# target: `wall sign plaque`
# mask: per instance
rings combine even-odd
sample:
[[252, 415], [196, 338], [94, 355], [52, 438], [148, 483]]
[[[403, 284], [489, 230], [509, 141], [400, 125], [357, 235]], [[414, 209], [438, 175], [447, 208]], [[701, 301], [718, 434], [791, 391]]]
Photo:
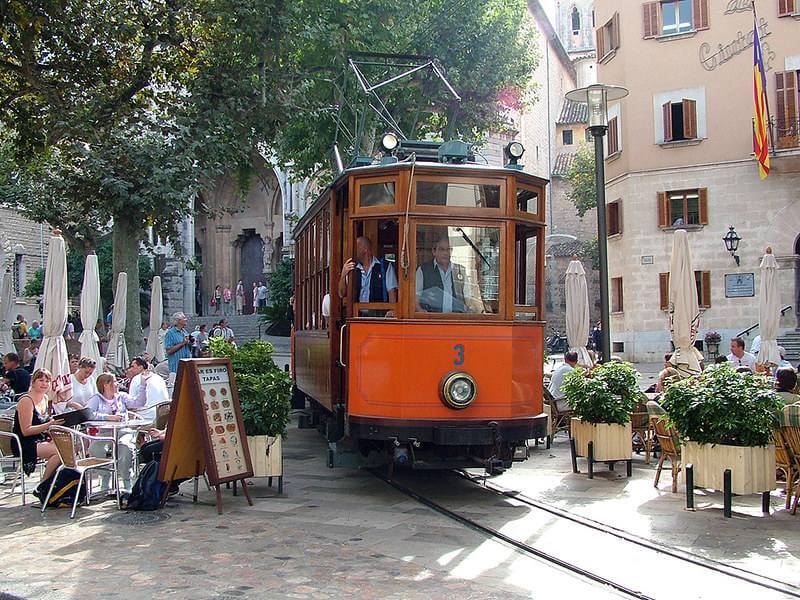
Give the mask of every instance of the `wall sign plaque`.
[[733, 274], [725, 274], [725, 298], [734, 298], [751, 297], [755, 296], [755, 282], [754, 273], [737, 273]]

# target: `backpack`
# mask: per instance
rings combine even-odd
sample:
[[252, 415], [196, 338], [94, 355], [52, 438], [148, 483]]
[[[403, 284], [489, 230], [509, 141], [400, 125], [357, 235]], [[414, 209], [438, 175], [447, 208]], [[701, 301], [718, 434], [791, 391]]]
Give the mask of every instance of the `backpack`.
[[[80, 477], [78, 472], [71, 469], [64, 469], [58, 472], [56, 481], [54, 487], [47, 505], [48, 508], [71, 508], [74, 502]], [[53, 480], [53, 475], [39, 484], [33, 493], [43, 504]], [[83, 486], [80, 491], [80, 495], [78, 499], [79, 504], [85, 502], [86, 496], [86, 486]]]
[[141, 471], [132, 488], [127, 505], [127, 510], [148, 511], [153, 511], [159, 509], [166, 484], [158, 480], [159, 461], [153, 460], [145, 465]]

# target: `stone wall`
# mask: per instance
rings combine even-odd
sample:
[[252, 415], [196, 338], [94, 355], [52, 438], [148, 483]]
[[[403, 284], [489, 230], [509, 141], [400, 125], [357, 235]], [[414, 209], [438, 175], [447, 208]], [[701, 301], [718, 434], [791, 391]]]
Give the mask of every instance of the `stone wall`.
[[18, 265], [19, 277], [18, 285], [20, 294], [35, 272], [46, 264], [48, 247], [51, 230], [49, 226], [41, 226], [21, 216], [16, 210], [0, 208], [0, 251], [3, 255], [2, 260], [2, 267], [4, 271], [7, 267], [13, 274], [16, 254], [20, 256]]

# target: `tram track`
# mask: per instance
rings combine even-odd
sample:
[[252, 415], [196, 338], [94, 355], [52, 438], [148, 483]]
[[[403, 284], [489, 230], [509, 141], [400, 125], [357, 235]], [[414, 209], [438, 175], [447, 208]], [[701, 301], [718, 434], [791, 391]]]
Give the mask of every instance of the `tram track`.
[[[493, 494], [537, 510], [595, 533], [607, 535], [632, 546], [636, 546], [665, 559], [674, 559], [682, 563], [707, 570], [714, 575], [732, 578], [770, 592], [777, 592], [787, 597], [800, 598], [800, 588], [784, 582], [673, 548], [666, 547], [649, 540], [528, 497], [518, 491], [508, 489], [462, 471], [452, 471], [459, 476]], [[653, 596], [613, 578], [602, 576], [595, 570], [583, 567], [576, 563], [520, 540], [465, 515], [424, 494], [409, 487], [395, 478], [388, 477], [385, 472], [370, 468], [371, 473], [404, 495], [440, 514], [486, 536], [512, 547], [524, 555], [536, 558], [592, 582], [608, 587], [628, 597], [644, 600], [656, 600]]]

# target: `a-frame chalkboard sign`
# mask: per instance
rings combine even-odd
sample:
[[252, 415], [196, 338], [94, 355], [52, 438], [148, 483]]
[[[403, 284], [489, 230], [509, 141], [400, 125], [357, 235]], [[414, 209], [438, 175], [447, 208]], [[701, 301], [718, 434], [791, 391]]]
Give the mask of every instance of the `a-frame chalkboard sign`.
[[242, 480], [242, 488], [249, 504], [253, 504], [244, 479], [253, 477], [253, 470], [243, 423], [237, 388], [230, 360], [223, 358], [206, 359], [183, 359], [179, 363], [167, 430], [158, 475], [159, 480], [171, 483], [176, 480], [198, 477], [205, 472], [210, 485], [216, 488], [217, 511], [222, 514], [221, 484]]

